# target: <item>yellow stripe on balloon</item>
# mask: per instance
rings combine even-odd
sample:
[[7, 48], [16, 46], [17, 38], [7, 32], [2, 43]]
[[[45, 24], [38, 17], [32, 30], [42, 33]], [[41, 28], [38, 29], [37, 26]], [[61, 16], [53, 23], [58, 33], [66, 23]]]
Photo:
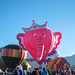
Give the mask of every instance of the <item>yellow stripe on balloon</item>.
[[62, 59], [58, 59], [56, 63], [56, 64], [60, 64], [59, 63], [61, 60]]
[[56, 64], [54, 64], [54, 70], [56, 70]]
[[67, 65], [69, 69], [70, 66], [66, 63], [65, 65], [64, 63], [64, 70], [66, 65]]
[[6, 50], [7, 49], [2, 49], [2, 56], [5, 56]]
[[12, 57], [14, 57], [15, 53], [15, 50], [13, 48], [13, 53]]
[[27, 54], [26, 53], [24, 50], [24, 59], [25, 59]]
[[13, 49], [13, 56], [11, 57], [16, 57], [17, 53], [17, 50], [15, 49]]
[[3, 49], [1, 52], [1, 56], [3, 56]]

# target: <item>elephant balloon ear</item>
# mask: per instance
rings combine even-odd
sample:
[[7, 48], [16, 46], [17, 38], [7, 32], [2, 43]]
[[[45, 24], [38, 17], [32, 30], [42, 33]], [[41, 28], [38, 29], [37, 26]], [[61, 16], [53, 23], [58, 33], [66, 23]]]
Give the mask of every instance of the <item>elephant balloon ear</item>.
[[55, 39], [55, 41], [53, 49], [57, 49], [57, 47], [60, 43], [60, 39], [62, 38], [62, 34], [60, 32], [56, 32], [54, 33]]
[[23, 49], [26, 50], [26, 48], [23, 42], [23, 39], [25, 34], [21, 33], [20, 32], [17, 36], [17, 38], [19, 42], [20, 46], [22, 46]]

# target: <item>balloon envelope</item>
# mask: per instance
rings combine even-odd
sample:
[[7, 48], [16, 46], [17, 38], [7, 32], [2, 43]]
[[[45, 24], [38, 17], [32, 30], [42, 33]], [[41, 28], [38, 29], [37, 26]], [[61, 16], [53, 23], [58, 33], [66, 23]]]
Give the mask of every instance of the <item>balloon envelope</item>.
[[21, 33], [20, 32], [17, 36], [18, 41], [19, 39], [19, 44], [21, 45], [23, 49], [27, 50], [31, 55], [38, 63], [39, 64], [41, 65], [45, 60], [50, 52], [53, 50], [51, 49], [56, 49], [57, 47], [60, 43], [60, 39], [62, 38], [62, 34], [60, 32], [56, 32], [54, 33], [48, 28], [47, 27], [48, 22], [47, 22], [43, 25], [39, 25], [34, 22], [36, 21], [33, 21], [32, 26], [29, 28], [21, 28], [24, 30], [25, 34]]
[[9, 45], [5, 46], [2, 50], [1, 55], [4, 62], [7, 66], [7, 67], [12, 69], [16, 68], [17, 64], [18, 65], [25, 59], [26, 55], [25, 51], [23, 50], [22, 49], [19, 45]]
[[65, 69], [69, 68], [70, 66], [70, 65], [66, 60], [65, 58], [60, 57], [55, 59], [54, 59], [49, 62], [46, 67], [46, 70], [50, 70], [48, 69], [52, 70], [56, 70], [60, 68]]

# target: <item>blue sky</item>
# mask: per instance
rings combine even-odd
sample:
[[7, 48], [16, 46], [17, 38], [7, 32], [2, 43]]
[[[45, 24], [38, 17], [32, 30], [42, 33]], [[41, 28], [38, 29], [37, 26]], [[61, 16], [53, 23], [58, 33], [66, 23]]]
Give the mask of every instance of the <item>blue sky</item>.
[[63, 36], [61, 40], [61, 42], [57, 49], [59, 52], [61, 57], [70, 56], [74, 54], [75, 54], [75, 0], [0, 0], [0, 47], [3, 47], [9, 44], [18, 44], [18, 40], [16, 39], [16, 35], [19, 33], [24, 33], [22, 29], [20, 28], [22, 27], [27, 28], [31, 26], [32, 24], [32, 20], [34, 19], [37, 24], [41, 24], [41, 25], [45, 23], [47, 20], [48, 22], [48, 28], [49, 28], [54, 32], [61, 32]]

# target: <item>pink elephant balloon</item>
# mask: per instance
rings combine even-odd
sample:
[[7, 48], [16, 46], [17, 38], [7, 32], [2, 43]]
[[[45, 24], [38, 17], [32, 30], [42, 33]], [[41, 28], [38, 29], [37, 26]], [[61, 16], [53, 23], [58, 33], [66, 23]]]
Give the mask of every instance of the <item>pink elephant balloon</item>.
[[57, 47], [60, 43], [60, 39], [62, 38], [62, 34], [59, 32], [54, 33], [49, 29], [47, 27], [48, 22], [47, 22], [43, 25], [37, 25], [33, 19], [33, 23], [31, 27], [29, 28], [23, 28], [22, 26], [23, 31], [24, 29], [25, 34], [21, 33], [20, 32], [17, 36], [18, 41], [19, 39], [19, 44], [21, 45], [23, 49], [28, 51], [31, 55], [40, 65], [44, 62], [46, 58], [52, 50], [52, 49], [56, 49]]

